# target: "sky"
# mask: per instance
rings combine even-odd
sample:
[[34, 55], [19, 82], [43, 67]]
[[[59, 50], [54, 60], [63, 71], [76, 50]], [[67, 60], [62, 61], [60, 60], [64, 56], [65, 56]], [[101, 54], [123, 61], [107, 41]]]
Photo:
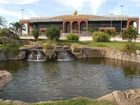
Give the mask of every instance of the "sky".
[[[21, 9], [24, 9], [23, 14], [23, 18], [26, 19], [30, 18], [31, 17], [39, 17], [44, 16], [51, 17], [49, 16], [67, 15], [72, 14], [74, 10], [77, 10], [79, 14], [88, 14], [99, 15], [104, 16], [109, 15], [112, 13], [115, 15], [121, 15], [121, 9], [122, 11], [122, 15], [133, 16], [140, 17], [140, 11], [139, 13], [140, 7], [140, 0], [0, 0], [0, 16], [2, 16], [6, 19], [7, 23], [8, 24], [12, 22], [15, 22], [22, 18], [22, 13]], [[119, 6], [123, 5], [123, 7], [122, 8]]]

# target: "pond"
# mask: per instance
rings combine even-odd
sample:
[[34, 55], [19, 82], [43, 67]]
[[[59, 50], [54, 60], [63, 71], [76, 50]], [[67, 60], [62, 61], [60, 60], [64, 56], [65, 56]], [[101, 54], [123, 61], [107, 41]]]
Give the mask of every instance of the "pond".
[[140, 65], [139, 63], [135, 63], [118, 60], [98, 58], [92, 58], [90, 59], [84, 59], [72, 61], [64, 62], [38, 62], [16, 61], [6, 61], [8, 62], [1, 61], [0, 64], [0, 70], [7, 70], [13, 74], [13, 78], [11, 82], [8, 84], [4, 90], [0, 92], [0, 98], [5, 99], [20, 100], [28, 102], [34, 102], [47, 100], [51, 100], [68, 99], [80, 96], [88, 97], [93, 98], [97, 98], [108, 93], [113, 91], [114, 90], [125, 90], [129, 89], [140, 88]]

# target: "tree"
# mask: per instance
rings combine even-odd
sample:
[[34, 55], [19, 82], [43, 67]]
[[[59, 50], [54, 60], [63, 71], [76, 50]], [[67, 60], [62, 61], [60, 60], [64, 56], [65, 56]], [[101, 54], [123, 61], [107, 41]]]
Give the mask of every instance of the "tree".
[[6, 27], [6, 21], [4, 17], [0, 16], [0, 26], [4, 27], [5, 25]]
[[122, 34], [122, 39], [125, 39], [129, 41], [127, 42], [132, 42], [133, 39], [136, 40], [138, 33], [134, 27], [131, 26], [127, 28]]
[[60, 36], [60, 32], [59, 28], [53, 27], [49, 28], [46, 30], [46, 35], [49, 40], [59, 40]]
[[16, 34], [19, 32], [19, 29], [24, 30], [26, 30], [24, 25], [23, 25], [18, 22], [12, 22], [14, 23], [10, 23], [10, 30]]
[[34, 28], [32, 32], [32, 34], [36, 40], [38, 40], [39, 34], [39, 30], [36, 28]]

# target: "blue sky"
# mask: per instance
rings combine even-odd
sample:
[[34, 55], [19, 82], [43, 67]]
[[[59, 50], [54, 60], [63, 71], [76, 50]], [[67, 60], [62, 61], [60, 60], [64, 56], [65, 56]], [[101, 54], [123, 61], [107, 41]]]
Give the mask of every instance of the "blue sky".
[[25, 9], [24, 10], [23, 14], [24, 18], [36, 17], [47, 16], [52, 16], [68, 14], [73, 14], [71, 13], [75, 10], [77, 10], [79, 14], [84, 14], [103, 15], [108, 15], [112, 13], [115, 15], [119, 15], [121, 14], [121, 10], [120, 5], [124, 5], [124, 7], [122, 9], [122, 13], [123, 15], [134, 16], [140, 17], [140, 0], [0, 0], [0, 15], [6, 18], [6, 19], [8, 23], [18, 21], [22, 17], [21, 13], [21, 9]]

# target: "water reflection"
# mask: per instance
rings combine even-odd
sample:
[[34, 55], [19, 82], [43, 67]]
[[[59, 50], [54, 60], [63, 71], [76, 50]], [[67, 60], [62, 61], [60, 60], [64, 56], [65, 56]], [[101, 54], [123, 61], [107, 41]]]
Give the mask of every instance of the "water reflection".
[[32, 102], [33, 101], [49, 100], [62, 99], [67, 99], [72, 98], [78, 96], [84, 96], [88, 97], [95, 98], [99, 97], [114, 90], [123, 90], [136, 88], [140, 88], [140, 64], [136, 63], [110, 59], [103, 59], [94, 58], [90, 59], [85, 59], [67, 62], [23, 62], [25, 61], [17, 62], [0, 62], [0, 69], [6, 69], [13, 74], [13, 79], [9, 85], [1, 92], [0, 93], [0, 98], [11, 99], [15, 99]]

